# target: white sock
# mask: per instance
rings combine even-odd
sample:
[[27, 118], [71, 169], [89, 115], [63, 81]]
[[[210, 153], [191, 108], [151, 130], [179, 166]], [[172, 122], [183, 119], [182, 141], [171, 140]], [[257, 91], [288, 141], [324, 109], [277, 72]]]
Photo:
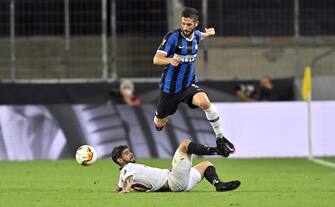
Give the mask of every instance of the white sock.
[[212, 103], [211, 106], [206, 110], [204, 110], [207, 119], [210, 123], [215, 133], [217, 138], [219, 137], [223, 137], [223, 133], [222, 133], [219, 121], [219, 115], [216, 108]]

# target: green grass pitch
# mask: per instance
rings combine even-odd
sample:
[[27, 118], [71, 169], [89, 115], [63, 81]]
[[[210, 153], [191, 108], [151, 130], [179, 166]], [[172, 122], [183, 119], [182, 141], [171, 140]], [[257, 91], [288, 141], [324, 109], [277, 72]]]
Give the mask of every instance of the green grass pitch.
[[[239, 179], [242, 183], [241, 187], [235, 191], [229, 192], [215, 192], [213, 187], [204, 179], [192, 192], [166, 193], [135, 193], [121, 194], [114, 192], [119, 175], [118, 169], [111, 160], [98, 160], [92, 167], [82, 167], [73, 160], [52, 161], [0, 162], [0, 206], [80, 206], [139, 207], [187, 206], [198, 207], [222, 206], [237, 207], [241, 206], [254, 207], [278, 207], [335, 206], [335, 169], [315, 164], [305, 159], [209, 159], [214, 163], [221, 178], [225, 180]], [[170, 160], [149, 159], [151, 160], [138, 160], [138, 163], [164, 168], [169, 166]], [[328, 161], [335, 162], [335, 158], [327, 158]], [[195, 159], [194, 164], [198, 163], [202, 159]]]

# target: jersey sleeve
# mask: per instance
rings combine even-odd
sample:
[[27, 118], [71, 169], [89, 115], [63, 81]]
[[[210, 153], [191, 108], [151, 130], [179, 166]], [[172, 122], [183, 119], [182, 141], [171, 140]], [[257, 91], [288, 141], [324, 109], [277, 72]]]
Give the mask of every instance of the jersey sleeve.
[[119, 178], [118, 187], [121, 188], [123, 187], [123, 182], [121, 174], [120, 174]]
[[163, 39], [161, 44], [157, 50], [157, 52], [161, 52], [165, 54], [166, 55], [168, 54], [175, 43], [176, 39], [174, 34], [175, 33], [171, 32], [167, 34]]
[[194, 32], [197, 37], [199, 37], [199, 40], [201, 40], [202, 32], [198, 30], [194, 30], [196, 31]]
[[121, 171], [122, 175], [121, 175], [123, 179], [124, 180], [130, 176], [134, 176], [133, 177], [135, 180], [136, 172], [136, 166], [130, 163], [131, 164], [129, 164]]
[[135, 180], [136, 172], [135, 166], [134, 166], [130, 164], [127, 165], [127, 166], [123, 168], [120, 172], [120, 178], [118, 184], [118, 186], [122, 188], [124, 184], [125, 178], [126, 180], [129, 176], [133, 176], [133, 180], [134, 178]]

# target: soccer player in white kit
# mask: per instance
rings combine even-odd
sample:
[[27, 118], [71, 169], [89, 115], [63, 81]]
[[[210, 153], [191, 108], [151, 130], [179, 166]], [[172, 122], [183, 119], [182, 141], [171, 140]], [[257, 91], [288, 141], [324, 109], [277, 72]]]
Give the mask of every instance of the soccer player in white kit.
[[174, 155], [170, 169], [163, 169], [151, 167], [144, 165], [135, 163], [134, 155], [128, 147], [124, 145], [116, 147], [112, 150], [112, 158], [114, 162], [120, 166], [120, 176], [117, 191], [126, 193], [132, 190], [134, 191], [151, 192], [166, 192], [170, 191], [175, 192], [192, 190], [204, 177], [216, 188], [216, 191], [227, 191], [237, 189], [240, 185], [240, 181], [236, 180], [225, 182], [220, 180], [212, 163], [208, 161], [204, 161], [192, 167], [192, 154], [201, 155], [222, 155], [220, 151], [215, 147], [210, 147], [192, 142], [188, 139], [185, 139], [179, 146]]

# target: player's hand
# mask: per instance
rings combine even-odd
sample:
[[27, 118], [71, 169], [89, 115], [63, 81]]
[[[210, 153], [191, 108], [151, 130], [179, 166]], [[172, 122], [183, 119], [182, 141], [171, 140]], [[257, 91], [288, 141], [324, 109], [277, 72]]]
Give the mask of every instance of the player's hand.
[[128, 190], [121, 190], [120, 192], [121, 194], [128, 193], [130, 191]]
[[170, 59], [170, 64], [176, 67], [177, 66], [178, 66], [180, 62], [180, 58], [176, 55], [174, 55], [173, 58]]
[[213, 28], [205, 28], [205, 34], [206, 32], [207, 36], [211, 36], [215, 35], [215, 29]]

